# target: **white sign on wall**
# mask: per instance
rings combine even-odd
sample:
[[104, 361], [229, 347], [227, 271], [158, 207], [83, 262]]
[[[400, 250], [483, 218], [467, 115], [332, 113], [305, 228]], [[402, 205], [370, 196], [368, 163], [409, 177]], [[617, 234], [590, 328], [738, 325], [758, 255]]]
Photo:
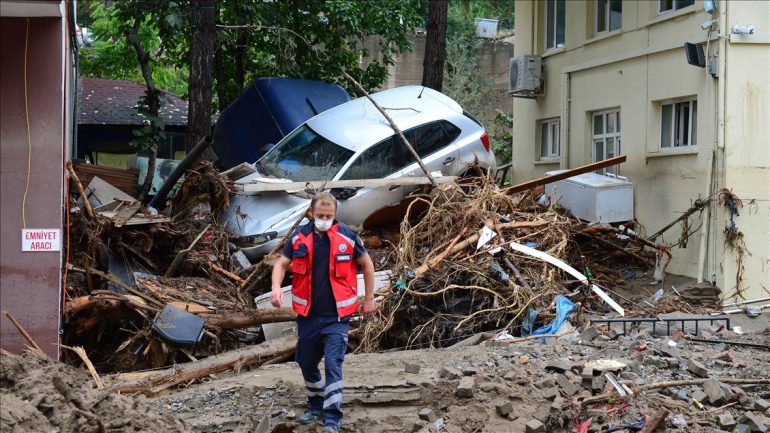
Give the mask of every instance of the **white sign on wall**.
[[61, 241], [60, 239], [61, 233], [60, 229], [22, 229], [21, 234], [22, 252], [41, 252], [60, 251], [61, 247]]

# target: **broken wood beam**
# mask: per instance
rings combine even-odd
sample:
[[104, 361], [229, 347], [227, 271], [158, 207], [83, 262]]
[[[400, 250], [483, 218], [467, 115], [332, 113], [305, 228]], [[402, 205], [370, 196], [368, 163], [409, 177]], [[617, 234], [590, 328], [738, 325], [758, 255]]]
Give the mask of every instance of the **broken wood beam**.
[[[125, 290], [159, 307], [163, 307], [163, 303], [133, 287], [132, 287], [125, 283], [117, 276], [108, 272], [103, 272], [89, 266], [90, 272], [105, 279]], [[85, 273], [87, 271], [71, 264], [67, 264], [68, 269], [73, 271]]]
[[[365, 179], [357, 180], [318, 181], [296, 182], [272, 182], [254, 181], [242, 184], [243, 192], [292, 191], [311, 189], [318, 190], [322, 189], [341, 188], [352, 188], [375, 187], [406, 185], [423, 185], [430, 184], [430, 180], [420, 177], [402, 177], [398, 178]], [[441, 176], [433, 179], [438, 184], [449, 183], [456, 180], [458, 176]]]
[[270, 323], [289, 322], [295, 320], [297, 315], [291, 308], [272, 308], [261, 310], [254, 310], [248, 313], [222, 314], [210, 315], [206, 317], [206, 325], [223, 329], [238, 329]]
[[67, 161], [66, 167], [69, 172], [72, 179], [81, 197], [83, 202], [83, 206], [89, 218], [94, 218], [94, 213], [84, 189], [82, 184], [79, 179], [79, 178], [74, 169], [71, 161]]
[[594, 171], [603, 168], [622, 163], [626, 161], [626, 154], [620, 156], [570, 169], [560, 173], [535, 179], [519, 184], [510, 187], [502, 190], [510, 195], [561, 180], [567, 179], [574, 176]]
[[237, 275], [231, 272], [226, 270], [214, 263], [211, 264], [211, 269], [217, 273], [226, 277], [235, 282], [240, 284], [244, 282], [244, 279]]
[[149, 397], [155, 396], [167, 389], [177, 385], [214, 374], [234, 369], [238, 370], [244, 367], [258, 365], [280, 356], [293, 352], [296, 346], [296, 338], [287, 338], [269, 341], [258, 345], [246, 347], [208, 357], [199, 361], [176, 365], [175, 367], [157, 371], [139, 379], [112, 384], [109, 388], [112, 392], [125, 394], [140, 392]]
[[166, 277], [173, 277], [184, 260], [188, 254], [194, 247], [209, 229], [212, 224], [207, 224], [205, 228], [201, 231], [186, 249], [180, 250], [174, 258], [172, 262], [169, 266], [164, 275]]
[[650, 420], [648, 424], [639, 432], [642, 433], [652, 433], [657, 430], [661, 427], [665, 425], [665, 420], [670, 412], [665, 408], [660, 408], [654, 415]]
[[11, 314], [4, 310], [3, 313], [6, 317], [14, 326], [26, 341], [29, 343], [30, 347], [42, 353], [45, 353], [26, 330]]

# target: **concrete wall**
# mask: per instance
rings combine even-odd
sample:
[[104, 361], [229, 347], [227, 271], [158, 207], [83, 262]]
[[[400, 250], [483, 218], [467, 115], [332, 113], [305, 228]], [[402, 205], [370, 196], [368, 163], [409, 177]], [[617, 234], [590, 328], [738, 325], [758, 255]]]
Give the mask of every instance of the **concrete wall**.
[[[711, 77], [706, 70], [687, 64], [682, 46], [686, 42], [706, 42], [707, 33], [700, 25], [713, 17], [704, 11], [702, 1], [678, 11], [658, 15], [656, 1], [623, 1], [622, 29], [598, 36], [593, 35], [593, 1], [567, 1], [565, 47], [544, 52], [543, 33], [543, 2], [523, 0], [516, 2], [516, 54], [543, 54], [546, 72], [544, 96], [533, 100], [513, 98], [513, 137], [515, 182], [541, 176], [545, 171], [582, 165], [592, 161], [591, 112], [620, 107], [621, 127], [621, 153], [629, 157], [618, 171], [635, 184], [634, 200], [636, 216], [648, 234], [654, 232], [679, 216], [696, 199], [728, 186], [741, 197], [758, 199], [751, 211], [745, 208], [736, 222], [745, 235], [746, 246], [751, 255], [744, 258], [746, 298], [763, 296], [762, 286], [770, 288], [768, 249], [770, 169], [768, 154], [768, 89], [770, 85], [767, 38], [770, 16], [767, 2], [725, 1], [728, 9], [727, 25], [754, 23], [762, 34], [750, 44], [727, 43], [722, 51], [727, 57], [726, 85], [725, 152], [717, 148], [718, 80]], [[713, 219], [695, 218], [694, 229], [701, 223], [710, 223], [706, 257], [701, 257], [701, 231], [696, 231], [684, 249], [674, 248], [675, 257], [667, 270], [673, 273], [699, 278], [700, 262], [705, 262], [702, 277], [719, 285], [728, 296], [735, 283], [735, 258], [730, 250], [723, 248], [724, 209], [714, 206]], [[682, 150], [660, 149], [661, 102], [684, 97], [697, 97], [697, 147]], [[554, 160], [539, 160], [538, 120], [555, 117], [561, 120], [561, 156]], [[675, 227], [661, 239], [668, 243], [675, 243], [681, 232]], [[712, 32], [708, 50], [712, 55], [718, 42], [716, 32]], [[715, 183], [711, 183], [712, 156], [716, 160]]]
[[[489, 40], [485, 41], [480, 52], [476, 58], [484, 78], [493, 84], [493, 95], [488, 102], [489, 109], [483, 119], [489, 128], [494, 118], [497, 110], [506, 111], [510, 110], [510, 98], [507, 94], [508, 86], [508, 69], [510, 59], [513, 55], [513, 44], [511, 40]], [[426, 34], [415, 34], [410, 37], [413, 44], [413, 49], [396, 56], [394, 65], [389, 68], [389, 77], [382, 86], [381, 90], [414, 84], [420, 85], [422, 81], [423, 62], [425, 51]], [[377, 37], [367, 39], [364, 43], [364, 48], [368, 50], [372, 57], [378, 56], [379, 51]]]
[[[22, 200], [27, 180], [28, 145], [24, 93], [24, 58], [26, 18], [3, 16], [0, 20], [0, 38], [3, 42], [0, 54], [0, 182], [0, 308], [10, 313], [26, 328], [42, 349], [56, 359], [58, 354], [62, 259], [61, 252], [21, 253]], [[61, 17], [30, 17], [27, 62], [28, 105], [31, 141], [31, 160], [26, 208], [26, 228], [62, 228], [62, 203], [64, 181], [63, 164], [70, 145], [71, 109], [67, 108], [70, 76], [65, 77], [65, 69], [69, 62], [62, 52], [67, 45], [64, 21]], [[0, 320], [0, 347], [18, 353], [27, 343], [3, 316]]]

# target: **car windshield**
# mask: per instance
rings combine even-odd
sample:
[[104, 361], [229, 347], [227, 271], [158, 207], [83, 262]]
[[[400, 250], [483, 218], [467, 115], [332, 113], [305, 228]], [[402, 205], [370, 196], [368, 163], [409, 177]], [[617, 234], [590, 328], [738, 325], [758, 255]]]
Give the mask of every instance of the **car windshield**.
[[354, 152], [330, 141], [315, 132], [306, 125], [302, 125], [263, 157], [257, 164], [261, 172], [265, 175], [288, 179], [298, 182], [325, 180], [331, 180], [351, 157]]

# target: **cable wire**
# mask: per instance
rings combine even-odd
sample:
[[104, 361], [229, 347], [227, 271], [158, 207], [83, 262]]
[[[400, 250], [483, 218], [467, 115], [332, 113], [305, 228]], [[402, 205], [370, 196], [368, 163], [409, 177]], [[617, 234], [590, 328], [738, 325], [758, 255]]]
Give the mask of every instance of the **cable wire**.
[[28, 46], [29, 32], [29, 25], [30, 21], [28, 16], [26, 22], [24, 57], [24, 97], [28, 143], [28, 160], [26, 184], [22, 202], [22, 224], [24, 229], [27, 229], [26, 220], [26, 202], [29, 188], [31, 173], [31, 160], [32, 148], [30, 126], [28, 103], [27, 69]]

